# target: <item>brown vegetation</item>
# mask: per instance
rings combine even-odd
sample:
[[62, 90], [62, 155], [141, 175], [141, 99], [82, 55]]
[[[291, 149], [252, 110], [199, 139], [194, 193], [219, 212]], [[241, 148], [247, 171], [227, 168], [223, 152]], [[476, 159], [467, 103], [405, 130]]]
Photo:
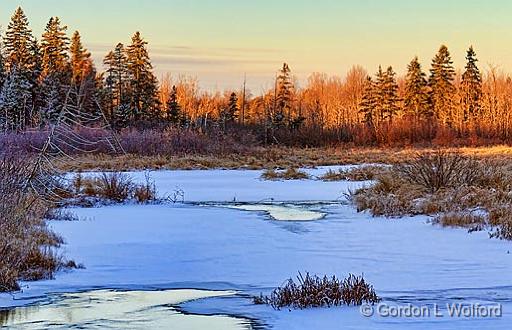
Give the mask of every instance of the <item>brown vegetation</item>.
[[153, 202], [157, 200], [155, 185], [147, 173], [144, 183], [136, 184], [129, 175], [119, 172], [107, 172], [95, 177], [85, 177], [80, 173], [75, 175], [68, 189], [70, 192], [70, 197], [63, 202], [67, 205], [93, 206], [99, 202], [108, 202], [121, 203], [132, 200], [142, 204]]
[[290, 307], [296, 309], [301, 309], [321, 307], [328, 307], [346, 305], [360, 305], [364, 303], [369, 303], [374, 304], [381, 300], [374, 291], [373, 287], [366, 282], [363, 277], [359, 277], [352, 275], [341, 281], [334, 276], [331, 279], [326, 276], [322, 278], [307, 273], [304, 278], [301, 273], [297, 276], [298, 284], [291, 279], [288, 280], [285, 285], [274, 290], [269, 297], [261, 295], [254, 298], [254, 304], [267, 304], [278, 310], [284, 307]]
[[308, 174], [294, 167], [291, 167], [283, 171], [273, 169], [269, 169], [263, 172], [261, 178], [265, 180], [271, 180], [275, 181], [282, 180], [302, 180], [310, 178]]
[[8, 158], [4, 156], [0, 161], [0, 277], [0, 291], [11, 291], [19, 289], [18, 280], [27, 280], [27, 281], [52, 278], [54, 273], [60, 269], [70, 267], [74, 264], [64, 261], [59, 255], [57, 249], [63, 242], [61, 238], [48, 229], [44, 220], [45, 214], [53, 206], [24, 187], [30, 174], [31, 168], [29, 160]]
[[363, 181], [374, 180], [378, 176], [384, 173], [387, 169], [383, 166], [371, 165], [364, 165], [345, 170], [341, 169], [337, 171], [330, 170], [320, 177], [321, 180], [326, 181]]
[[379, 216], [396, 216], [424, 214], [436, 216], [434, 222], [446, 226], [454, 226], [467, 228], [471, 231], [488, 228], [491, 236], [504, 239], [512, 239], [512, 235], [510, 223], [512, 204], [512, 168], [509, 162], [487, 159], [483, 160], [471, 157], [439, 151], [429, 155], [419, 155], [413, 160], [394, 166], [386, 173], [378, 177], [376, 184], [371, 187], [358, 190], [351, 197], [359, 211], [369, 210], [373, 214]]

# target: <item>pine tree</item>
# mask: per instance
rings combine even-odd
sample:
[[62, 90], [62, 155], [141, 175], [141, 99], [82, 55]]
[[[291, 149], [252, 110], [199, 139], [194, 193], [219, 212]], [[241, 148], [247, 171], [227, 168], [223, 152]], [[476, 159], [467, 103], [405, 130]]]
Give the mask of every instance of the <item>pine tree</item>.
[[130, 76], [131, 94], [132, 100], [131, 104], [134, 111], [135, 119], [148, 118], [157, 113], [159, 100], [157, 96], [158, 86], [157, 80], [152, 71], [152, 66], [146, 46], [147, 42], [143, 40], [139, 32], [136, 32], [132, 38], [132, 43], [127, 49], [127, 65]]
[[4, 40], [6, 55], [6, 66], [8, 70], [15, 69], [22, 72], [31, 70], [33, 62], [32, 53], [31, 49], [33, 41], [32, 31], [30, 30], [28, 20], [21, 7], [18, 7], [11, 19], [10, 24], [9, 22]]
[[66, 34], [67, 26], [61, 26], [60, 18], [56, 17], [52, 17], [49, 21], [43, 34], [41, 42], [42, 58], [42, 77], [43, 79], [49, 76], [55, 76], [63, 82], [65, 82], [69, 72], [69, 58], [68, 54], [69, 46], [69, 39]]
[[376, 84], [370, 76], [368, 76], [364, 88], [361, 102], [359, 106], [359, 111], [363, 116], [363, 122], [370, 126], [375, 126], [376, 122], [375, 118], [375, 114], [377, 106], [377, 95]]
[[467, 60], [465, 71], [462, 76], [461, 88], [462, 94], [462, 103], [465, 121], [479, 113], [480, 109], [480, 101], [482, 94], [482, 78], [476, 63], [477, 63], [476, 54], [472, 46], [471, 46], [467, 52], [466, 60]]
[[431, 75], [429, 81], [429, 85], [431, 89], [431, 96], [433, 113], [444, 124], [452, 125], [454, 116], [453, 112], [454, 104], [455, 88], [453, 84], [455, 73], [449, 51], [446, 46], [442, 45], [432, 62]]
[[23, 73], [15, 67], [13, 67], [10, 72], [0, 92], [0, 124], [5, 132], [7, 130], [20, 131], [24, 129], [31, 114], [32, 106], [32, 101], [31, 84]]
[[415, 57], [408, 66], [408, 70], [405, 85], [405, 99], [404, 97], [405, 113], [417, 119], [428, 119], [430, 116], [430, 109], [428, 89], [428, 84], [426, 78], [426, 74], [421, 70], [421, 66], [418, 60], [418, 57]]
[[183, 125], [184, 123], [184, 117], [177, 99], [177, 91], [176, 86], [172, 86], [168, 101], [167, 102], [166, 109], [167, 115], [166, 113], [167, 120], [171, 123], [175, 125]]

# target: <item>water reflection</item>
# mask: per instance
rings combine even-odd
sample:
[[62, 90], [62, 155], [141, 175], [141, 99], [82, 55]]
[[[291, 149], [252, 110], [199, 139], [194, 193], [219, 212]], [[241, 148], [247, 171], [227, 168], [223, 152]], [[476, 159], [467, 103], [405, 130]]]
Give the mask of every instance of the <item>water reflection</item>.
[[11, 329], [67, 329], [71, 328], [90, 329], [210, 329], [228, 330], [233, 329], [251, 329], [249, 320], [223, 315], [208, 316], [200, 315], [187, 315], [180, 313], [175, 306], [186, 301], [217, 297], [233, 296], [237, 293], [233, 291], [214, 291], [192, 290], [143, 291], [123, 291], [103, 290], [71, 294], [63, 294], [49, 304], [18, 308], [4, 311], [0, 311], [0, 326], [7, 327]]

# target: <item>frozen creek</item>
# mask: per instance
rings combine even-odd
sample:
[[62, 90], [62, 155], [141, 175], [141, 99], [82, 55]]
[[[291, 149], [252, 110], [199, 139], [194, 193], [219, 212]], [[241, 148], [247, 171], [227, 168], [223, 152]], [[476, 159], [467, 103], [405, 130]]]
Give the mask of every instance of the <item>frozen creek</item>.
[[[66, 239], [65, 255], [85, 265], [87, 269], [57, 274], [56, 280], [26, 283], [23, 292], [13, 295], [0, 295], [0, 306], [9, 309], [0, 313], [0, 325], [18, 329], [79, 328], [108, 328], [159, 329], [242, 329], [261, 328], [284, 329], [455, 329], [510, 329], [512, 325], [512, 243], [489, 239], [485, 233], [468, 234], [465, 230], [443, 229], [429, 224], [427, 218], [381, 219], [358, 213], [344, 201], [344, 194], [366, 183], [326, 182], [312, 180], [273, 182], [260, 180], [261, 171], [160, 171], [151, 173], [160, 194], [168, 196], [181, 189], [187, 204], [142, 206], [125, 205], [88, 209], [73, 209], [80, 221], [51, 223], [52, 227]], [[332, 275], [363, 274], [388, 304], [432, 306], [455, 302], [503, 305], [503, 316], [498, 318], [404, 318], [362, 317], [358, 307], [296, 311], [276, 311], [264, 306], [254, 306], [248, 296], [268, 292], [299, 271]], [[313, 175], [320, 175], [329, 169], [308, 170]], [[144, 172], [130, 173], [134, 178], [143, 180]]]

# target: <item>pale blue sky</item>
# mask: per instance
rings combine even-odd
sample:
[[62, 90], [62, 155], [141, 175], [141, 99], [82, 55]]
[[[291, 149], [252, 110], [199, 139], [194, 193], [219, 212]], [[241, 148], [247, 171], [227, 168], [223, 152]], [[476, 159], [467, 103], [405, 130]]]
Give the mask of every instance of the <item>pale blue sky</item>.
[[375, 72], [378, 65], [392, 65], [402, 75], [412, 56], [418, 55], [426, 70], [440, 43], [446, 43], [451, 51], [457, 67], [463, 67], [464, 52], [471, 43], [475, 46], [482, 68], [492, 63], [509, 72], [512, 65], [512, 1], [506, 0], [425, 0], [421, 1], [405, 0], [252, 0], [93, 0], [83, 1], [61, 0], [3, 0], [0, 16], [0, 23], [4, 28], [16, 6], [22, 6], [30, 20], [32, 29], [39, 36], [50, 16], [60, 16], [71, 32], [77, 29], [81, 31], [85, 43], [99, 60], [117, 42], [128, 43], [132, 33], [139, 29], [148, 41], [158, 77], [168, 71], [175, 75], [182, 73], [198, 76], [204, 87], [211, 89], [239, 86], [246, 71], [249, 84], [256, 94], [263, 88], [270, 86], [273, 75], [283, 61], [287, 61], [298, 77], [303, 78], [315, 71], [342, 75], [354, 64], [361, 64], [371, 72]]

